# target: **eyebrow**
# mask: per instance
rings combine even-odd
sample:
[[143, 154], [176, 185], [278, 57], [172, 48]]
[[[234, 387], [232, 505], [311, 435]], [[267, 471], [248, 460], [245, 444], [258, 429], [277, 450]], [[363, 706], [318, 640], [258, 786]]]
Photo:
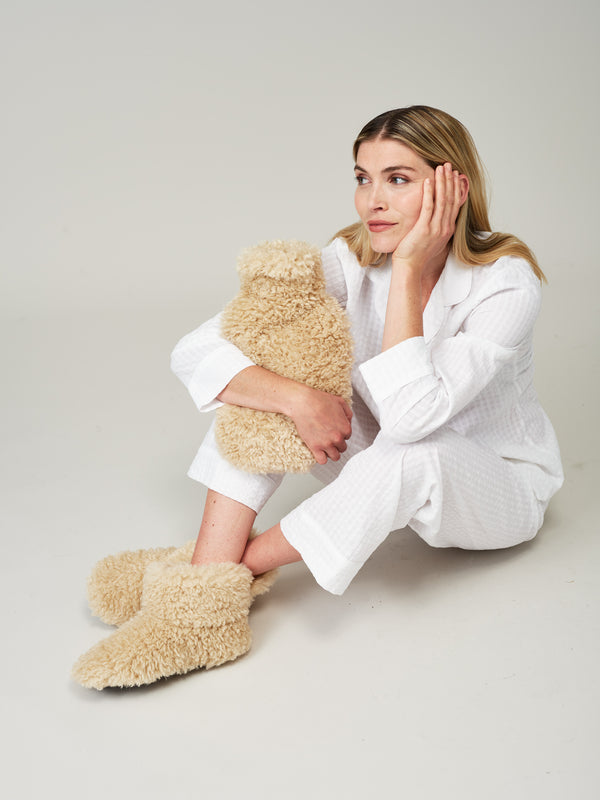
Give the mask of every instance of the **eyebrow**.
[[[407, 171], [416, 172], [416, 169], [408, 166], [402, 165], [394, 165], [386, 168], [382, 170], [382, 173], [389, 173], [397, 171]], [[366, 170], [359, 165], [355, 164], [354, 170], [364, 172], [368, 174], [367, 170]]]

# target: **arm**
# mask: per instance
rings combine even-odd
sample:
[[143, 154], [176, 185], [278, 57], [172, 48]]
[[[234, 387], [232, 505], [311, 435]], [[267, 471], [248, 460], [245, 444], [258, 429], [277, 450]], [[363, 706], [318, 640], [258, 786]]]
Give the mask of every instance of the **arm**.
[[505, 384], [507, 395], [518, 390], [516, 382], [523, 358], [528, 358], [532, 329], [539, 310], [540, 286], [528, 276], [522, 277], [527, 267], [520, 266], [509, 280], [500, 281], [466, 318], [459, 333], [442, 341], [431, 350], [421, 336], [401, 342], [361, 365], [360, 369], [375, 403], [380, 425], [392, 438], [402, 442], [413, 442], [425, 437], [446, 423], [479, 395], [503, 369], [508, 371]]
[[175, 347], [171, 355], [171, 369], [187, 388], [198, 409], [203, 412], [215, 410], [221, 403], [216, 398], [219, 393], [237, 373], [253, 364], [236, 346], [222, 337], [220, 331], [220, 322], [221, 316], [217, 315], [181, 339]]
[[238, 373], [217, 397], [222, 402], [268, 412], [274, 412], [286, 415], [293, 421], [300, 436], [319, 464], [325, 464], [328, 458], [337, 461], [346, 449], [346, 440], [350, 437], [352, 413], [347, 403], [341, 398], [312, 388], [257, 366], [251, 366]]
[[392, 256], [392, 273], [388, 298], [382, 346], [383, 351], [407, 339], [423, 336], [423, 309], [434, 285], [443, 269], [448, 250], [448, 243], [454, 232], [457, 215], [467, 196], [468, 184], [466, 177], [451, 169], [451, 165], [447, 163], [435, 169], [435, 195], [432, 179], [425, 180], [423, 186], [423, 197], [420, 215], [412, 230], [401, 240]]
[[421, 212], [413, 228], [400, 242], [392, 256], [392, 272], [381, 354], [361, 365], [360, 369], [376, 406], [373, 410], [383, 430], [398, 441], [411, 442], [425, 437], [447, 422], [485, 389], [500, 371], [512, 361], [517, 375], [519, 360], [527, 347], [539, 307], [539, 284], [533, 280], [529, 269], [522, 264], [513, 269], [509, 265], [497, 280], [491, 279], [487, 294], [467, 318], [458, 334], [434, 346], [433, 354], [424, 341], [422, 309], [435, 282], [441, 273], [458, 212], [467, 197], [468, 185], [466, 177], [452, 171], [449, 163], [435, 170], [435, 197], [431, 180], [424, 181]]
[[[221, 314], [209, 320], [181, 339], [175, 347], [171, 355], [171, 369], [186, 387], [199, 410], [204, 412], [214, 410], [223, 403], [216, 397], [238, 372], [253, 365], [252, 359], [248, 358], [234, 345], [221, 335]], [[343, 273], [336, 248], [337, 243], [333, 242], [322, 250], [322, 263], [328, 292], [337, 299], [343, 308], [346, 303], [346, 287]]]
[[[257, 366], [220, 333], [220, 314], [184, 337], [176, 346], [171, 357], [171, 368], [187, 388], [200, 411], [211, 411], [224, 403], [286, 414], [293, 420], [300, 436], [310, 449], [318, 463], [326, 463], [327, 457], [337, 461], [346, 447], [345, 440], [350, 437], [352, 413], [347, 403], [340, 398], [308, 387], [303, 384], [290, 380]], [[323, 267], [329, 292], [344, 306], [346, 299], [346, 287], [335, 243], [323, 249]]]

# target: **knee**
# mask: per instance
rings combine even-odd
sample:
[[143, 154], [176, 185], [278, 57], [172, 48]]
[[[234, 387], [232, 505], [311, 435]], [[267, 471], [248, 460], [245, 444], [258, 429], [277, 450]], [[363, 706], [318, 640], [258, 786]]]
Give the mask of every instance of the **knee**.
[[[372, 444], [349, 458], [344, 464], [340, 474], [360, 475], [363, 480], [368, 480], [370, 476], [387, 476], [391, 479], [400, 471], [416, 477], [420, 474], [431, 474], [431, 466], [436, 465], [435, 473], [439, 473], [439, 464], [447, 460], [446, 455], [455, 451], [452, 432], [439, 431], [413, 443], [400, 443], [382, 432], [376, 437]], [[336, 470], [339, 475], [340, 465]]]
[[415, 469], [420, 465], [426, 465], [435, 464], [442, 469], [456, 460], [457, 455], [464, 440], [459, 434], [447, 428], [443, 428], [413, 443], [396, 446], [403, 448], [404, 457], [407, 468]]
[[426, 462], [443, 458], [444, 454], [452, 452], [453, 448], [453, 432], [438, 431], [417, 441], [409, 443], [401, 443], [383, 433], [379, 435], [369, 450], [371, 451], [374, 457], [385, 460], [389, 459], [395, 461], [401, 458], [408, 464], [414, 466]]
[[383, 433], [380, 433], [371, 445], [351, 457], [344, 467], [343, 472], [360, 473], [366, 481], [370, 475], [389, 476], [395, 475], [399, 468], [406, 469], [408, 464], [414, 471], [424, 459], [433, 458], [436, 450], [435, 445], [424, 440], [416, 443], [400, 443]]

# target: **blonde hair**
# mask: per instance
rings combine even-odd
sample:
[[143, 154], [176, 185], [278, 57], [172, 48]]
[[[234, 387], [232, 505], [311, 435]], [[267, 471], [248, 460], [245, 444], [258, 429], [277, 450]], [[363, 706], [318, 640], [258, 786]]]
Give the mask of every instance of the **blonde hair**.
[[[380, 138], [396, 140], [410, 148], [434, 168], [447, 161], [470, 180], [467, 199], [459, 211], [451, 244], [451, 249], [456, 258], [465, 264], [472, 266], [488, 264], [505, 255], [518, 256], [529, 262], [535, 274], [541, 281], [546, 279], [529, 247], [514, 235], [497, 232], [486, 234], [492, 229], [489, 220], [484, 168], [470, 134], [460, 122], [445, 112], [426, 106], [413, 106], [386, 112], [376, 117], [365, 125], [354, 142], [353, 153], [355, 161], [362, 142]], [[386, 255], [372, 250], [368, 231], [361, 221], [339, 230], [335, 237], [343, 238], [362, 266], [378, 266], [385, 261]]]

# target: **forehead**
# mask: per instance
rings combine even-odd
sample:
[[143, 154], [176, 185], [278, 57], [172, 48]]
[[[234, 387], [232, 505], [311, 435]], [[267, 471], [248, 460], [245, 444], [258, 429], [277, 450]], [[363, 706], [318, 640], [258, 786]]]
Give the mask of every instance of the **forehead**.
[[396, 140], [382, 138], [363, 142], [359, 146], [357, 154], [357, 165], [369, 171], [379, 171], [394, 166], [404, 166], [411, 167], [419, 171], [431, 171], [431, 166], [412, 149]]

